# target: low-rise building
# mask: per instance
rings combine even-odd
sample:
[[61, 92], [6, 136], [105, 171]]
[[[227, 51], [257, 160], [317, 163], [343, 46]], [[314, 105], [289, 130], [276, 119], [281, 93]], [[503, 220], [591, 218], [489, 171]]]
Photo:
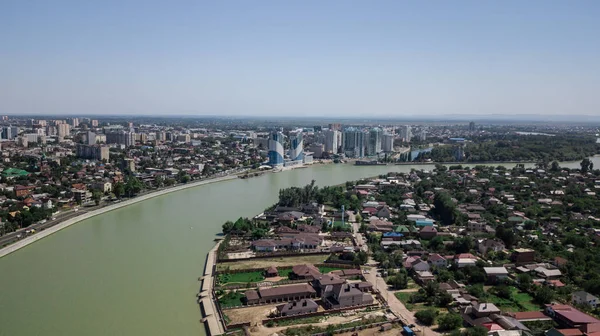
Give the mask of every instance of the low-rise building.
[[290, 302], [277, 306], [276, 308], [279, 316], [289, 316], [298, 315], [317, 312], [318, 308], [318, 304], [314, 300], [310, 299], [302, 299], [302, 300]]

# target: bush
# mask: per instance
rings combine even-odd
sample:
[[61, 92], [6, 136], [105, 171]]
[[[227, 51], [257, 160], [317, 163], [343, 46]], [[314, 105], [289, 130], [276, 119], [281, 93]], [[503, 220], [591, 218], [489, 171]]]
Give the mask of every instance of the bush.
[[437, 316], [437, 311], [433, 309], [427, 309], [425, 310], [421, 310], [415, 313], [415, 318], [421, 323], [428, 326], [434, 324], [436, 316]]

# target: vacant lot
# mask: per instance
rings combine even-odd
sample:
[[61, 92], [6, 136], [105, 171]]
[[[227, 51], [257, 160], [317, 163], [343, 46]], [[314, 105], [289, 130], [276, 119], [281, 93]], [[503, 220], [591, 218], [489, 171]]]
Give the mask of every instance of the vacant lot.
[[219, 270], [223, 270], [230, 269], [232, 270], [258, 268], [267, 268], [271, 266], [279, 267], [284, 266], [294, 266], [300, 264], [312, 264], [323, 263], [328, 257], [328, 255], [306, 255], [304, 256], [284, 257], [280, 257], [260, 259], [241, 260], [236, 262], [218, 263], [216, 268]]
[[234, 324], [247, 322], [251, 322], [253, 325], [260, 322], [268, 317], [269, 313], [274, 310], [277, 304], [272, 305], [256, 306], [252, 306], [245, 308], [236, 309], [232, 309], [224, 311], [224, 312], [230, 320], [229, 324]]

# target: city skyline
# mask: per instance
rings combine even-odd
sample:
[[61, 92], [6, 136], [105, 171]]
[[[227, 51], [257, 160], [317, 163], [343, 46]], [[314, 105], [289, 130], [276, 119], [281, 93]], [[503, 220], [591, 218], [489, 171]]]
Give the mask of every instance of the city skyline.
[[234, 12], [230, 4], [186, 2], [175, 5], [160, 5], [137, 1], [88, 4], [72, 1], [57, 3], [34, 2], [0, 4], [1, 37], [6, 51], [0, 61], [0, 113], [12, 115], [150, 115], [308, 117], [323, 116], [357, 118], [429, 118], [463, 116], [465, 120], [494, 115], [506, 116], [597, 117], [600, 113], [600, 100], [594, 92], [600, 83], [599, 63], [600, 47], [592, 42], [600, 26], [596, 19], [600, 13], [600, 6], [594, 1], [569, 2], [547, 1], [484, 3], [470, 1], [448, 4], [403, 3], [384, 1], [373, 4], [333, 1], [324, 3], [236, 2]]

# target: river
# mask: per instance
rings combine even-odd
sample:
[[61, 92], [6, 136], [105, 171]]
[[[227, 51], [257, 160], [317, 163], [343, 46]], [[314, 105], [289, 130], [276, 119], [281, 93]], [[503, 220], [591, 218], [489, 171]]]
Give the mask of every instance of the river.
[[[0, 259], [0, 335], [14, 336], [25, 335], [205, 335], [204, 327], [199, 321], [201, 317], [195, 298], [199, 285], [197, 279], [202, 273], [205, 257], [224, 221], [257, 214], [276, 201], [279, 189], [307, 184], [313, 179], [321, 186], [336, 184], [393, 171], [406, 172], [413, 168], [431, 170], [432, 165], [371, 166], [352, 166], [348, 164], [334, 165], [317, 165], [313, 167], [263, 175], [255, 178], [226, 181], [187, 189], [148, 200], [83, 221]], [[596, 167], [600, 167], [600, 157], [592, 159]], [[579, 167], [579, 163], [571, 163], [564, 166]]]

